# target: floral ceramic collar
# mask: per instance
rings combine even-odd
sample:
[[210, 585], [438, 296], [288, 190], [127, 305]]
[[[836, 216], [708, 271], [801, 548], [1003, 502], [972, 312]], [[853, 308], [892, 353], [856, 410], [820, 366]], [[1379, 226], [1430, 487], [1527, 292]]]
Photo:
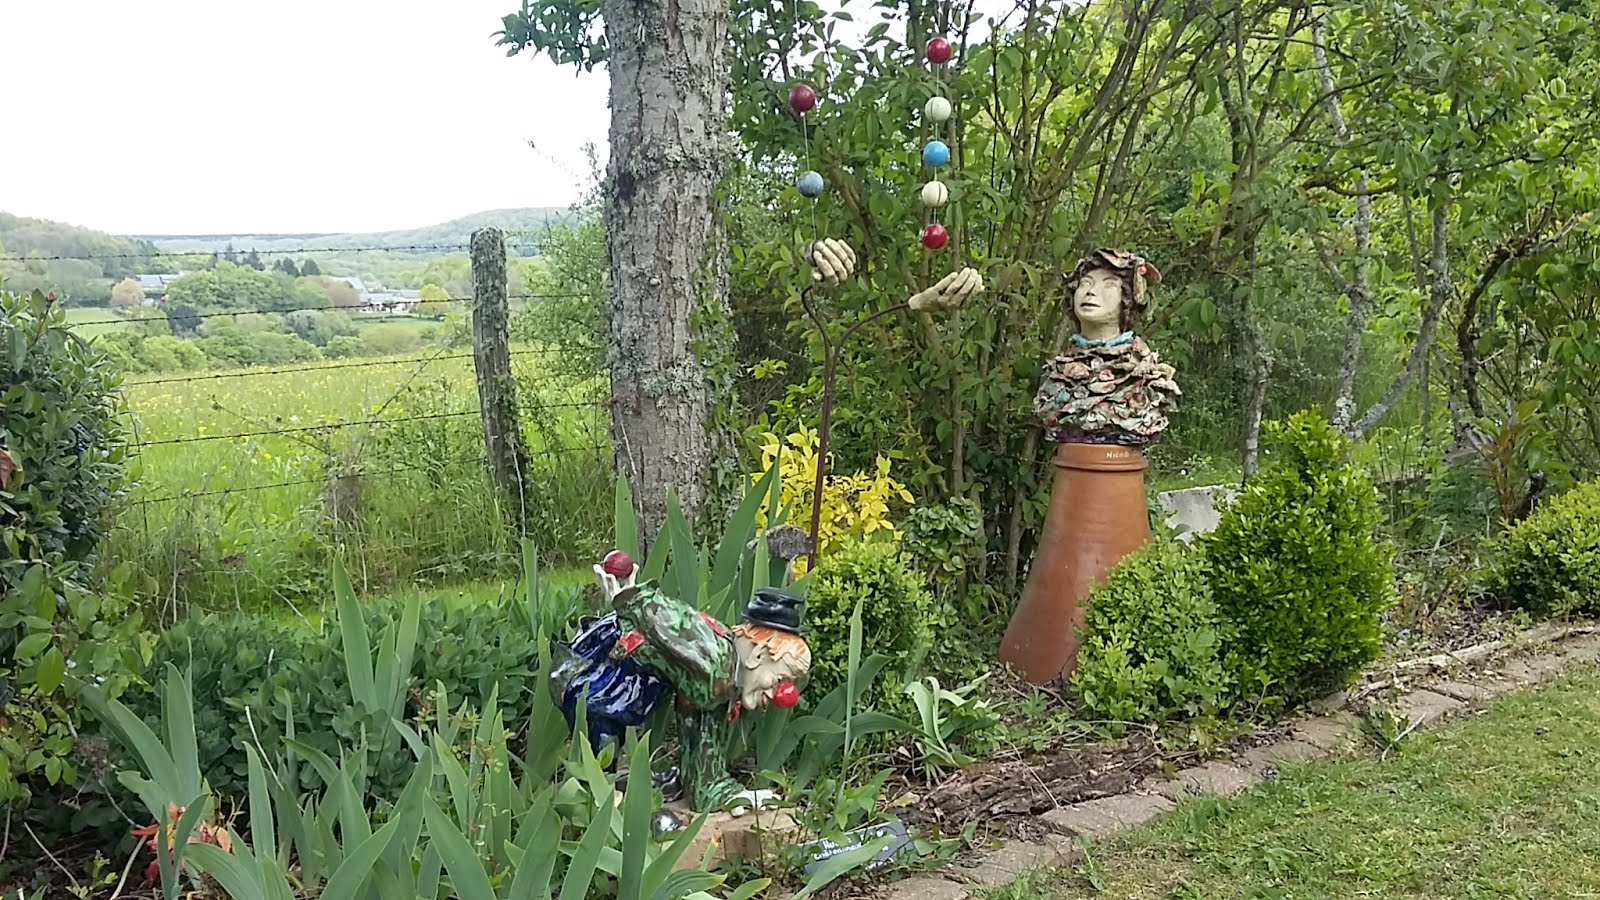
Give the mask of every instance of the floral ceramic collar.
[[1131, 331], [1126, 331], [1113, 338], [1106, 340], [1092, 340], [1085, 338], [1080, 334], [1073, 334], [1072, 339], [1074, 346], [1082, 348], [1099, 347], [1111, 347], [1123, 345], [1131, 341], [1135, 334]]

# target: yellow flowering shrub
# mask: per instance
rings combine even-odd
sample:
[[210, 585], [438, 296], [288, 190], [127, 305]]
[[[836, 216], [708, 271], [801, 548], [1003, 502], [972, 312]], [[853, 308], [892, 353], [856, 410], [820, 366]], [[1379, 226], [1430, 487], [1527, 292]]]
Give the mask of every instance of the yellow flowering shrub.
[[[891, 475], [891, 461], [880, 454], [872, 471], [849, 474], [829, 474], [825, 480], [818, 539], [824, 556], [837, 549], [845, 542], [888, 531], [898, 540], [900, 535], [891, 516], [891, 503], [897, 501], [910, 505], [916, 502], [908, 489]], [[816, 431], [802, 427], [782, 440], [774, 433], [763, 434], [762, 472], [769, 471], [775, 463], [780, 466], [779, 510], [786, 514], [787, 522], [809, 531], [818, 461]], [[770, 512], [765, 502], [758, 514], [758, 526], [767, 527]]]

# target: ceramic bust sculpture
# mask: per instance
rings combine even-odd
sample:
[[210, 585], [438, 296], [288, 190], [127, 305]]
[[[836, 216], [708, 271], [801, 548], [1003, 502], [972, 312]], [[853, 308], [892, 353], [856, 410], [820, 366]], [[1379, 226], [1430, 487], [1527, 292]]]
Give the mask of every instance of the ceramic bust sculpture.
[[1159, 271], [1139, 256], [1113, 250], [1099, 250], [1079, 261], [1068, 277], [1067, 310], [1077, 328], [1069, 347], [1046, 363], [1034, 407], [1048, 439], [1056, 443], [1050, 504], [1024, 591], [1000, 647], [1000, 660], [1037, 684], [1072, 675], [1089, 592], [1120, 560], [1148, 542], [1150, 534], [1143, 478], [1145, 463], [1142, 448], [1156, 440], [1167, 427], [1167, 413], [1180, 393], [1172, 370], [1132, 331], [1148, 306], [1147, 285], [1160, 283]]
[[1056, 443], [1079, 442], [1144, 446], [1157, 440], [1168, 424], [1167, 413], [1181, 392], [1174, 380], [1175, 373], [1133, 330], [1148, 306], [1146, 284], [1160, 284], [1160, 275], [1156, 268], [1137, 256], [1113, 250], [1099, 250], [1079, 262], [1068, 280], [1069, 312], [1077, 327], [1067, 350], [1047, 362], [1034, 407], [1050, 439]]

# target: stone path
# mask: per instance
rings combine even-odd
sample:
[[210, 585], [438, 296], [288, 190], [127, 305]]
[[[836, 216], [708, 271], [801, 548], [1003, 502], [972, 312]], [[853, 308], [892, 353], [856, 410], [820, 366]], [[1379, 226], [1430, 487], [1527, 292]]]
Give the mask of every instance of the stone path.
[[1226, 760], [1209, 761], [1178, 772], [1175, 777], [1151, 776], [1124, 793], [1058, 808], [1039, 815], [1043, 842], [1012, 839], [980, 855], [976, 860], [882, 886], [877, 893], [886, 900], [964, 900], [974, 889], [1004, 887], [1029, 870], [1070, 865], [1080, 856], [1079, 842], [1094, 843], [1152, 822], [1190, 795], [1236, 795], [1276, 775], [1279, 765], [1323, 759], [1351, 752], [1362, 744], [1361, 721], [1353, 712], [1373, 703], [1385, 704], [1407, 729], [1428, 728], [1507, 693], [1548, 681], [1578, 665], [1600, 660], [1600, 634], [1592, 627], [1541, 626], [1486, 651], [1481, 648], [1398, 664], [1392, 677], [1373, 681], [1351, 693], [1341, 693], [1315, 704], [1319, 714], [1290, 723], [1285, 738]]

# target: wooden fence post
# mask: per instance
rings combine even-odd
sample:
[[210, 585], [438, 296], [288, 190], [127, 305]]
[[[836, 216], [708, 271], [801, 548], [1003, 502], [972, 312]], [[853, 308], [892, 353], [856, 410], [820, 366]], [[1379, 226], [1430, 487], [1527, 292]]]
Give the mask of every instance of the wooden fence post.
[[528, 457], [521, 436], [516, 384], [510, 366], [506, 249], [502, 232], [494, 227], [475, 230], [470, 242], [474, 295], [472, 315], [474, 362], [489, 471], [509, 500], [519, 532], [525, 530], [528, 519], [528, 493], [525, 477], [528, 470]]

